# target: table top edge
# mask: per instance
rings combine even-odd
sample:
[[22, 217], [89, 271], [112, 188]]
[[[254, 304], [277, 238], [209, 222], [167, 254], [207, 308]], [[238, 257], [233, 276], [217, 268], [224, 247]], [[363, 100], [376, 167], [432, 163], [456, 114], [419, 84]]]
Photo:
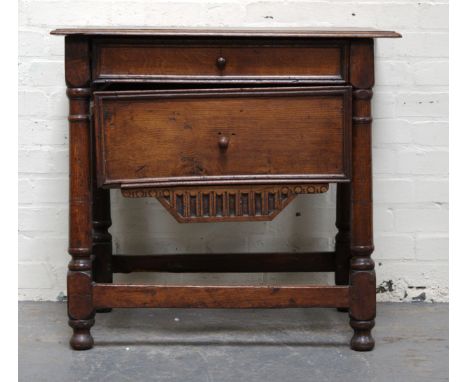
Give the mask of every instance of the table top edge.
[[161, 36], [196, 37], [290, 37], [313, 38], [396, 38], [403, 37], [398, 32], [365, 28], [156, 28], [113, 28], [90, 27], [86, 28], [60, 28], [49, 32], [53, 35], [59, 35], [68, 36], [73, 35], [96, 36], [152, 36], [156, 37]]

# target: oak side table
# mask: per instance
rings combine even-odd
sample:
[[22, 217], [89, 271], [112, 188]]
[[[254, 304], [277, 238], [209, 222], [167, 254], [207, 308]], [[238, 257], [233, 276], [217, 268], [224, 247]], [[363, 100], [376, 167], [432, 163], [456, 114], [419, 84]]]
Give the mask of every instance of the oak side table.
[[[371, 350], [375, 345], [371, 333], [376, 312], [376, 285], [373, 259], [371, 144], [371, 104], [374, 70], [373, 39], [381, 37], [401, 37], [397, 32], [355, 29], [87, 29], [56, 29], [52, 34], [65, 36], [65, 76], [70, 107], [69, 117], [70, 165], [69, 231], [68, 314], [73, 333], [70, 342], [73, 349], [84, 350], [94, 346], [90, 330], [94, 323], [95, 312], [107, 312], [114, 308], [166, 307], [171, 308], [258, 308], [335, 307], [349, 312], [350, 324], [354, 331], [350, 348], [361, 351]], [[271, 220], [299, 194], [316, 194], [326, 192], [330, 183], [337, 183], [336, 243], [334, 251], [317, 253], [203, 254], [132, 256], [112, 254], [109, 189], [118, 187], [124, 196], [132, 198], [155, 197], [181, 223]], [[113, 273], [139, 271], [178, 272], [334, 272], [336, 285], [212, 286], [130, 285], [113, 283]]]

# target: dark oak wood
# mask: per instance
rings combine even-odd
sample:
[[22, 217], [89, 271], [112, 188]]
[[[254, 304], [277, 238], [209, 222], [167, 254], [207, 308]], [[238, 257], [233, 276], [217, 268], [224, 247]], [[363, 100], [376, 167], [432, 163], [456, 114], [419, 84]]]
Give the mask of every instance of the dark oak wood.
[[217, 37], [274, 37], [279, 38], [283, 37], [306, 38], [334, 38], [338, 37], [343, 38], [397, 38], [402, 36], [398, 33], [393, 31], [385, 31], [369, 28], [321, 28], [287, 27], [283, 28], [279, 27], [273, 28], [256, 27], [246, 28], [230, 28], [228, 27], [218, 28], [119, 28], [92, 27], [88, 28], [64, 28], [53, 30], [50, 34], [59, 35], [113, 36], [173, 36], [196, 37], [204, 36]]
[[155, 285], [125, 285], [93, 284], [93, 302], [96, 307], [106, 308], [136, 308], [140, 307], [153, 308], [279, 308], [317, 307], [347, 307], [349, 303], [349, 287], [345, 286], [338, 287], [334, 286], [177, 286]]
[[[54, 30], [52, 34], [65, 35], [65, 77], [70, 105], [69, 119], [70, 171], [69, 251], [71, 257], [67, 279], [69, 324], [74, 329], [70, 342], [73, 349], [84, 350], [94, 346], [90, 331], [96, 313], [124, 307], [284, 308], [321, 306], [348, 310], [353, 333], [351, 348], [362, 352], [374, 348], [372, 333], [376, 311], [376, 281], [373, 261], [371, 100], [374, 81], [373, 39], [379, 37], [401, 37], [398, 33], [368, 29], [261, 28], [225, 29], [78, 28]], [[329, 183], [337, 183], [336, 239], [334, 252], [305, 253], [141, 255], [112, 255], [110, 188], [119, 188], [125, 197], [155, 197], [181, 223], [271, 220], [298, 195], [327, 192]], [[335, 272], [335, 286], [178, 286], [113, 284], [113, 273], [149, 272]]]
[[289, 83], [293, 80], [302, 83], [317, 83], [344, 84], [348, 76], [348, 40], [312, 41], [258, 39], [247, 42], [242, 39], [174, 39], [121, 37], [119, 38], [95, 38], [93, 46], [94, 57], [93, 78], [96, 82], [156, 81], [161, 82], [206, 82]]
[[114, 273], [149, 272], [171, 272], [175, 273], [188, 272], [194, 273], [203, 272], [323, 272], [335, 272], [335, 252], [314, 252], [312, 253], [274, 253], [224, 254], [191, 254], [159, 255], [116, 255], [112, 257], [112, 265]]
[[92, 298], [91, 276], [92, 262], [92, 239], [91, 212], [92, 196], [91, 151], [91, 140], [89, 104], [91, 94], [90, 83], [89, 41], [85, 38], [78, 36], [71, 36], [66, 38], [65, 53], [65, 72], [69, 102], [69, 128], [70, 160], [69, 239], [69, 247], [68, 251], [72, 258], [68, 266], [67, 285], [69, 325], [73, 328], [73, 334], [70, 341], [71, 346], [77, 350], [85, 350], [93, 347], [93, 339], [90, 333], [90, 329], [94, 322], [94, 308]]
[[[94, 92], [96, 132], [97, 136], [98, 182], [100, 186], [138, 185], [162, 185], [166, 182], [193, 182], [202, 181], [203, 185], [222, 184], [239, 179], [269, 181], [287, 178], [291, 183], [309, 181], [349, 180], [350, 167], [351, 87], [324, 87], [302, 88], [205, 90], [185, 91]], [[220, 151], [219, 136], [229, 136], [229, 147]]]
[[362, 40], [351, 43], [350, 56], [351, 67], [350, 78], [353, 89], [353, 175], [351, 186], [351, 242], [350, 305], [349, 309], [350, 323], [355, 332], [351, 342], [352, 349], [362, 351], [372, 350], [375, 342], [371, 334], [376, 313], [376, 281], [373, 261], [370, 257], [374, 249], [373, 240], [372, 201], [372, 171], [371, 108], [372, 88], [374, 84], [373, 40]]
[[122, 195], [130, 198], [153, 197], [158, 199], [177, 221], [182, 223], [205, 222], [250, 221], [265, 221], [272, 220], [299, 194], [316, 194], [328, 192], [328, 184], [295, 184], [274, 186], [268, 185], [258, 185], [252, 186], [240, 185], [228, 187], [224, 186], [202, 187], [142, 188], [132, 188], [122, 187]]

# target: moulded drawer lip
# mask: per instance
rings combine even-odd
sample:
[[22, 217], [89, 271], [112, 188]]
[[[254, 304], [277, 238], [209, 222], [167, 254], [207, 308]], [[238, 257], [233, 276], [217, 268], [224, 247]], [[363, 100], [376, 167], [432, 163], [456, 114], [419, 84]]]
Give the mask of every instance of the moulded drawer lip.
[[111, 75], [106, 74], [96, 78], [93, 82], [97, 84], [126, 83], [140, 83], [144, 82], [151, 83], [201, 83], [236, 83], [240, 84], [244, 83], [249, 84], [259, 83], [272, 84], [281, 83], [300, 84], [339, 85], [344, 85], [348, 82], [340, 75], [334, 76], [200, 76], [164, 75], [160, 76], [152, 75]]
[[269, 97], [289, 95], [323, 95], [344, 94], [349, 93], [351, 95], [352, 86], [312, 86], [308, 87], [302, 86], [290, 86], [286, 87], [250, 87], [228, 88], [174, 89], [161, 89], [129, 90], [93, 91], [93, 97], [101, 99], [106, 99], [129, 98], [133, 99], [142, 98], [169, 98], [216, 97], [219, 95], [228, 95], [231, 97], [257, 97], [262, 96]]
[[[308, 87], [264, 88], [214, 89], [197, 89], [126, 91], [94, 91], [96, 138], [97, 166], [98, 183], [102, 187], [162, 187], [166, 186], [213, 185], [303, 183], [349, 182], [351, 175], [351, 87], [347, 86], [336, 87]], [[170, 99], [178, 99], [189, 102], [198, 98], [204, 98], [224, 101], [233, 98], [244, 98], [303, 97], [342, 96], [342, 117], [334, 117], [343, 119], [337, 133], [342, 135], [342, 149], [334, 147], [336, 154], [340, 153], [342, 166], [340, 171], [336, 173], [329, 172], [279, 173], [223, 173], [216, 174], [212, 171], [207, 175], [170, 174], [170, 176], [153, 174], [149, 174], [140, 178], [128, 176], [129, 172], [121, 171], [127, 176], [109, 175], [108, 166], [109, 157], [108, 152], [108, 146], [116, 152], [106, 140], [103, 104], [107, 101], [123, 101], [127, 105], [137, 105], [139, 101]], [[124, 137], [120, 137], [120, 145], [126, 145]], [[237, 168], [243, 169], [242, 159]], [[243, 136], [244, 142], [248, 142], [250, 138]], [[242, 152], [236, 154], [242, 158]], [[280, 142], [277, 147], [282, 147]], [[198, 153], [203, 156], [204, 152]]]
[[[348, 77], [348, 62], [349, 40], [327, 40], [303, 41], [282, 39], [270, 40], [203, 40], [199, 41], [129, 38], [122, 40], [102, 37], [93, 40], [93, 81], [98, 82], [181, 82], [215, 81], [222, 82], [241, 82], [252, 83], [257, 82], [276, 83], [292, 82], [326, 84], [346, 84]], [[122, 49], [126, 56], [111, 59], [106, 63], [104, 61], [112, 49]], [[215, 60], [219, 55], [226, 55], [227, 63], [225, 70], [217, 70]], [[324, 49], [338, 51], [329, 56], [323, 54]], [[295, 66], [298, 60], [306, 59], [307, 65]], [[161, 60], [156, 65], [151, 60]], [[154, 57], [149, 53], [155, 48]], [[275, 74], [275, 70], [285, 71]], [[251, 73], [252, 70], [259, 73]], [[160, 68], [161, 63], [165, 66]], [[164, 60], [168, 61], [165, 65]]]

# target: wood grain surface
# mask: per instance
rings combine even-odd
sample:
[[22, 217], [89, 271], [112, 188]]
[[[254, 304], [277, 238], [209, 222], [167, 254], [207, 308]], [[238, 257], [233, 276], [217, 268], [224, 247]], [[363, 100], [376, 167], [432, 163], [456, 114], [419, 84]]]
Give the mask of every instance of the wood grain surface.
[[111, 39], [107, 38], [99, 38], [93, 44], [94, 58], [93, 76], [95, 81], [120, 81], [137, 80], [142, 81], [155, 80], [169, 82], [194, 81], [233, 81], [286, 81], [294, 79], [316, 82], [345, 83], [348, 72], [347, 49], [349, 44], [343, 40], [331, 41], [326, 43], [322, 41], [282, 42], [275, 40], [259, 40], [222, 39], [176, 40], [140, 38]]
[[[207, 185], [241, 178], [246, 179], [253, 178], [265, 180], [285, 177], [297, 181], [302, 179], [315, 180], [347, 179], [349, 175], [350, 157], [349, 145], [350, 131], [350, 87], [331, 88], [261, 89], [235, 89], [227, 91], [156, 92], [95, 92], [95, 105], [98, 164], [98, 180], [100, 185], [115, 186], [122, 184], [159, 182], [201, 180]], [[225, 150], [219, 147], [219, 140], [224, 137], [230, 141]]]
[[117, 36], [185, 36], [189, 37], [206, 36], [215, 36], [220, 37], [224, 36], [259, 37], [274, 37], [317, 38], [331, 38], [335, 37], [352, 38], [397, 38], [402, 36], [398, 33], [393, 31], [385, 31], [369, 28], [320, 28], [288, 27], [266, 28], [262, 27], [240, 28], [231, 28], [227, 27], [219, 28], [158, 28], [119, 28], [97, 27], [90, 27], [86, 28], [62, 28], [51, 31], [51, 34], [58, 35], [75, 35], [98, 36], [106, 35]]
[[101, 308], [135, 308], [139, 307], [152, 308], [257, 308], [286, 308], [309, 307], [349, 307], [349, 287], [345, 286], [230, 286], [188, 286], [144, 285], [93, 284], [93, 301], [95, 306]]

